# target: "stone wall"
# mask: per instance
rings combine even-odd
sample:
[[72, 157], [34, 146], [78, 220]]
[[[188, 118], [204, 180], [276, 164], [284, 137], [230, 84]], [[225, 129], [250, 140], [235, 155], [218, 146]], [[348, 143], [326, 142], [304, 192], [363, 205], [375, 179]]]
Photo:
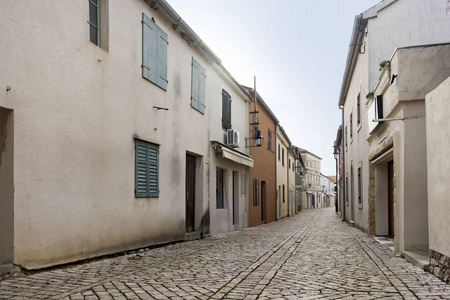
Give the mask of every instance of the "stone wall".
[[450, 257], [447, 256], [435, 251], [431, 249], [430, 250], [430, 272], [442, 280], [448, 283], [450, 282]]

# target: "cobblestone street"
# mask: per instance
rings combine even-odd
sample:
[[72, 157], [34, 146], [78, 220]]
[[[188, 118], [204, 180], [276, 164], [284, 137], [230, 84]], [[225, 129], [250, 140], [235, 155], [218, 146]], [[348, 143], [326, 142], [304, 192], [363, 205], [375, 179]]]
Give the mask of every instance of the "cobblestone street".
[[304, 211], [294, 217], [283, 219], [277, 222], [224, 235], [147, 250], [140, 250], [131, 254], [63, 267], [0, 281], [0, 299], [13, 299], [450, 299], [450, 286], [428, 273], [424, 272], [401, 258], [393, 256], [390, 250], [362, 232], [342, 222], [335, 214], [333, 208]]

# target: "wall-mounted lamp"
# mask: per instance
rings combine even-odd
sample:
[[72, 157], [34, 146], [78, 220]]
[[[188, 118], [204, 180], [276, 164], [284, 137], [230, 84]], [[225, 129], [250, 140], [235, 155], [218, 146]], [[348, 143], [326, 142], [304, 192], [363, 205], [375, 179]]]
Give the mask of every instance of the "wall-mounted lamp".
[[261, 134], [260, 130], [258, 129], [257, 128], [254, 132], [253, 140], [255, 141], [257, 147], [261, 147], [263, 143], [264, 138], [263, 137]]

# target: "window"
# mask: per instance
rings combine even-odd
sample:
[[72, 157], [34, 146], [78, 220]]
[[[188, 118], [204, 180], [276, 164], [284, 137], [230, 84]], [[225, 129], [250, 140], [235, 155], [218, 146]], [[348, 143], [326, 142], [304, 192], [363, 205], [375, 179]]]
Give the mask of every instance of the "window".
[[285, 166], [284, 157], [284, 148], [282, 148], [282, 166], [284, 167]]
[[88, 21], [87, 19], [88, 27], [87, 32], [88, 38], [91, 42], [99, 46], [100, 46], [100, 5], [99, 0], [89, 0], [87, 1], [88, 9]]
[[216, 171], [216, 207], [217, 209], [221, 209], [225, 208], [224, 193], [224, 170], [219, 168], [217, 168]]
[[360, 94], [358, 94], [357, 99], [357, 126], [361, 125], [360, 124], [361, 118], [361, 109], [360, 98]]
[[280, 144], [278, 144], [278, 161], [280, 161], [280, 152], [281, 152], [280, 148]]
[[191, 106], [198, 111], [203, 114], [205, 113], [205, 82], [206, 76], [205, 69], [192, 57], [192, 65], [191, 88]]
[[353, 135], [353, 125], [352, 116], [352, 112], [350, 115], [350, 139], [352, 139]]
[[157, 26], [155, 22], [143, 13], [142, 16], [142, 28], [143, 32], [142, 51], [142, 76], [146, 79], [167, 91], [167, 56], [168, 36], [161, 28]]
[[272, 132], [269, 128], [268, 131], [268, 149], [272, 151]]
[[254, 179], [253, 182], [253, 205], [259, 205], [259, 181], [256, 179]]
[[246, 194], [247, 188], [247, 175], [245, 174], [241, 174], [241, 195], [246, 195], [247, 193]]
[[222, 126], [224, 130], [231, 129], [232, 126], [231, 121], [231, 98], [230, 94], [226, 91], [222, 89]]
[[346, 174], [345, 183], [345, 200], [348, 205], [349, 200], [348, 197], [348, 191], [349, 187], [348, 182], [348, 174]]
[[159, 197], [159, 182], [158, 178], [159, 166], [159, 146], [151, 143], [139, 140], [135, 140], [135, 198], [155, 198]]
[[87, 0], [87, 39], [94, 44], [104, 49], [104, 50], [108, 50], [108, 0]]
[[361, 195], [362, 189], [361, 170], [361, 167], [359, 167], [358, 170], [358, 204], [361, 205], [362, 205], [362, 199]]
[[284, 204], [285, 202], [285, 186], [283, 183], [283, 189], [282, 191], [283, 195], [282, 193], [283, 200], [282, 198]]
[[345, 148], [347, 148], [348, 134], [347, 126], [345, 126]]

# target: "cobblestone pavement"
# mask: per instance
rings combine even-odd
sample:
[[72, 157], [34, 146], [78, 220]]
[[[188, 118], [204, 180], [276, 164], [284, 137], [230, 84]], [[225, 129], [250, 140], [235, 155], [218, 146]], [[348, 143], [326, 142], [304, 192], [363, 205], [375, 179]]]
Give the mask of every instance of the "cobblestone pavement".
[[143, 250], [127, 255], [53, 269], [0, 282], [0, 299], [194, 299], [450, 299], [450, 286], [398, 257], [394, 257], [389, 249], [365, 234], [341, 221], [335, 214], [332, 208], [303, 211], [298, 215], [265, 225], [201, 240], [175, 244], [155, 249]]

